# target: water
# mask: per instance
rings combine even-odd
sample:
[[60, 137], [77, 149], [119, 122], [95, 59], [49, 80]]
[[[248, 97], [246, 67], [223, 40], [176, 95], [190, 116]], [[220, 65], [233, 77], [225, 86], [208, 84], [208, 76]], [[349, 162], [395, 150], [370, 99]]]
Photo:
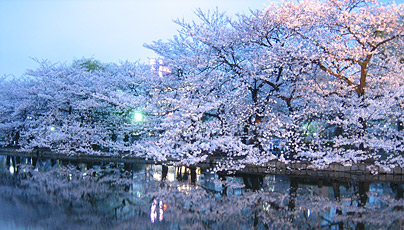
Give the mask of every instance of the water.
[[404, 229], [404, 217], [403, 183], [394, 182], [356, 181], [334, 178], [317, 178], [289, 176], [214, 173], [208, 169], [139, 164], [95, 163], [82, 163], [61, 161], [41, 160], [0, 156], [0, 229], [30, 229], [34, 230], [57, 229], [235, 229]]

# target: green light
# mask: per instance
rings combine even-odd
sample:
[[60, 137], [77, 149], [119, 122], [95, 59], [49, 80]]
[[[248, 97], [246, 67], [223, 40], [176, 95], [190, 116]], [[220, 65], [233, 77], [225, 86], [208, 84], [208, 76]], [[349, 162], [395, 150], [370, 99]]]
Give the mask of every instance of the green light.
[[140, 122], [143, 121], [144, 117], [144, 115], [140, 112], [135, 112], [133, 115], [133, 117], [136, 122]]

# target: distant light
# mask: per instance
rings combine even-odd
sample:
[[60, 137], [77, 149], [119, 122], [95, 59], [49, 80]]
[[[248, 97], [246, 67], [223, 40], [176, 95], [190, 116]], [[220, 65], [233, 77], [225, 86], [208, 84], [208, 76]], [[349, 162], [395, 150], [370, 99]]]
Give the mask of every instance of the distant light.
[[152, 203], [151, 208], [150, 218], [152, 223], [154, 223], [157, 218], [157, 211], [156, 209], [157, 205], [157, 201], [155, 198]]
[[135, 112], [133, 115], [133, 118], [135, 122], [140, 122], [144, 120], [144, 116], [143, 113], [139, 112]]
[[159, 67], [159, 71], [167, 73], [171, 73], [171, 69], [167, 67], [161, 66]]
[[157, 172], [153, 174], [153, 178], [157, 181], [161, 181], [162, 179], [162, 177], [160, 173]]
[[56, 130], [56, 129], [53, 125], [51, 128], [50, 126], [50, 131], [52, 131], [52, 132]]
[[11, 174], [14, 174], [15, 172], [15, 168], [12, 166], [10, 166], [9, 170]]
[[175, 180], [175, 175], [173, 171], [169, 170], [167, 174], [167, 180], [170, 182], [174, 182]]
[[159, 221], [161, 222], [162, 221], [164, 217], [163, 203], [161, 200], [159, 203], [159, 209], [160, 207], [159, 212]]

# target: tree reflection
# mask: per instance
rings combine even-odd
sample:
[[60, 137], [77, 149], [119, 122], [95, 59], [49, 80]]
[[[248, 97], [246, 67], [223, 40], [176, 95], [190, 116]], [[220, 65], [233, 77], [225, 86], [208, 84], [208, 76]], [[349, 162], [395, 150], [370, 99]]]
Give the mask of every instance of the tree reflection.
[[263, 176], [261, 175], [251, 175], [247, 176], [245, 175], [244, 174], [243, 179], [246, 189], [249, 189], [253, 191], [257, 191], [262, 187], [263, 183]]
[[[396, 229], [404, 226], [402, 219], [404, 203], [403, 198], [403, 185], [395, 183], [373, 183], [366, 181], [346, 181], [335, 179], [318, 179], [306, 177], [283, 177], [279, 176], [217, 173], [193, 167], [158, 166], [154, 165], [69, 162], [38, 159], [18, 159], [4, 157], [4, 167], [0, 174], [0, 201], [3, 211], [0, 211], [0, 220], [12, 220], [25, 226], [55, 229], [62, 225], [66, 229], [86, 229], [90, 226], [95, 229], [321, 229], [372, 229], [387, 228]], [[11, 174], [10, 167], [18, 168], [18, 173]], [[155, 173], [159, 174], [160, 181], [154, 177]], [[19, 213], [10, 216], [6, 213]]]
[[[337, 202], [341, 202], [341, 193], [340, 188], [341, 184], [337, 181], [332, 181], [332, 186], [334, 194], [334, 198]], [[342, 216], [341, 215], [343, 214], [342, 209], [338, 208], [336, 208], [336, 215]], [[344, 223], [341, 221], [340, 220], [337, 224], [339, 229], [343, 229], [344, 227]]]

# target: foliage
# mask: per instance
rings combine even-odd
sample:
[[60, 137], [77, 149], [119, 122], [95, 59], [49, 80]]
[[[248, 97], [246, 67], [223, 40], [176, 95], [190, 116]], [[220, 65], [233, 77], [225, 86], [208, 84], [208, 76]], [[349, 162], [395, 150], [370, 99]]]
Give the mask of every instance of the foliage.
[[[187, 152], [213, 152], [219, 148], [230, 155], [245, 155], [248, 162], [260, 164], [275, 157], [266, 147], [274, 140], [281, 139], [283, 148], [288, 150], [285, 154], [276, 157], [281, 160], [308, 159], [321, 164], [341, 161], [348, 164], [372, 158], [377, 158], [379, 153], [399, 153], [403, 151], [402, 140], [403, 132], [395, 124], [403, 119], [401, 102], [403, 87], [402, 75], [403, 69], [399, 54], [403, 47], [402, 6], [391, 5], [385, 6], [372, 1], [342, 1], [313, 1], [287, 2], [279, 6], [273, 5], [262, 11], [256, 12], [249, 16], [243, 15], [235, 21], [218, 12], [209, 13], [197, 12], [201, 23], [176, 21], [182, 27], [179, 36], [167, 42], [159, 41], [146, 46], [161, 55], [170, 65], [183, 85], [189, 86], [189, 91], [177, 91], [183, 98], [176, 100], [180, 120], [185, 122], [170, 122], [177, 131], [166, 138], [176, 143], [183, 130], [188, 130]], [[317, 124], [317, 135], [308, 135], [307, 124]], [[216, 145], [218, 139], [224, 138], [229, 145]], [[193, 143], [192, 137], [197, 137]], [[198, 140], [204, 140], [202, 145]]]
[[[79, 152], [105, 154], [132, 154], [158, 160], [176, 159], [186, 164], [204, 161], [213, 156], [229, 156], [247, 163], [262, 164], [275, 158], [282, 161], [309, 160], [319, 167], [334, 162], [349, 164], [370, 160], [382, 165], [397, 164], [404, 166], [403, 153], [404, 64], [402, 63], [404, 42], [403, 18], [404, 5], [384, 5], [372, 0], [306, 0], [271, 5], [265, 9], [233, 19], [217, 11], [204, 13], [198, 10], [199, 22], [175, 21], [181, 28], [178, 35], [168, 41], [158, 41], [145, 46], [158, 53], [171, 73], [159, 76], [148, 66], [127, 63], [107, 65], [92, 59], [77, 60], [71, 66], [42, 63], [40, 68], [29, 72], [30, 80], [2, 82], [1, 130], [6, 142], [30, 149], [43, 146], [65, 153]], [[129, 119], [136, 113], [145, 114], [145, 120], [140, 122]]]
[[[91, 154], [107, 152], [114, 154], [128, 147], [128, 141], [136, 133], [146, 132], [148, 121], [142, 124], [132, 122], [130, 115], [134, 109], [142, 109], [148, 112], [146, 100], [148, 89], [143, 88], [143, 83], [147, 81], [143, 75], [139, 76], [143, 67], [135, 64], [127, 63], [105, 66], [103, 71], [89, 71], [77, 62], [70, 66], [61, 65], [57, 66], [43, 61], [39, 69], [26, 73], [31, 77], [25, 85], [17, 85], [12, 82], [4, 82], [4, 96], [8, 96], [12, 100], [7, 100], [9, 108], [3, 112], [8, 114], [7, 119], [2, 124], [2, 132], [8, 136], [7, 143], [18, 145], [25, 149], [46, 148], [66, 153], [84, 153]], [[15, 87], [19, 87], [20, 92], [14, 96], [7, 91], [16, 92]], [[18, 139], [14, 134], [18, 132]]]

